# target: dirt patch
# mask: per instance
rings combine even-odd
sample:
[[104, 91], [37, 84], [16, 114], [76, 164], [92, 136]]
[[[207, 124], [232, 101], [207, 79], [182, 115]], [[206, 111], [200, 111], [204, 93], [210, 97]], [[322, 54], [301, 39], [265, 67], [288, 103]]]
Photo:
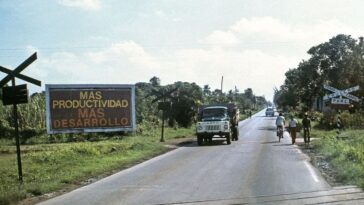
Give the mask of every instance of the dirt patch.
[[195, 137], [187, 137], [183, 138], [178, 138], [169, 140], [164, 144], [168, 147], [175, 148], [191, 145], [192, 144], [196, 141]]

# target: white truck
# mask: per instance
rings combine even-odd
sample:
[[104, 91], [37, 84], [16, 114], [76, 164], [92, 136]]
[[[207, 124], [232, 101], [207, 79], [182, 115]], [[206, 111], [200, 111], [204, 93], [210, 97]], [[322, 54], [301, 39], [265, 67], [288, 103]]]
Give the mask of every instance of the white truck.
[[212, 138], [215, 137], [226, 138], [227, 144], [231, 144], [231, 140], [238, 140], [239, 134], [238, 124], [239, 122], [239, 110], [235, 104], [231, 103], [227, 103], [225, 104], [204, 105], [199, 108], [198, 117], [198, 121], [196, 127], [196, 132], [198, 145], [202, 145], [204, 141], [207, 142], [212, 142]]

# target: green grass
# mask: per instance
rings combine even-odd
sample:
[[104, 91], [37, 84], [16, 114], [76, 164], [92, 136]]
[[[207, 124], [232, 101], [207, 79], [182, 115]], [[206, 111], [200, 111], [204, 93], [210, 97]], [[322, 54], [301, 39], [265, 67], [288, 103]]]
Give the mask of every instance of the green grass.
[[354, 184], [364, 188], [364, 130], [346, 130], [341, 133], [341, 139], [336, 139], [336, 135], [335, 130], [331, 131], [313, 130], [312, 137], [321, 139], [313, 141], [314, 148], [320, 155], [324, 156], [325, 160], [328, 161], [331, 166], [336, 174], [336, 181], [346, 184]]
[[[0, 146], [0, 175], [1, 179], [0, 190], [0, 204], [8, 204], [15, 203], [27, 197], [41, 195], [46, 193], [53, 192], [66, 187], [71, 184], [79, 185], [83, 181], [90, 178], [122, 169], [162, 153], [166, 152], [169, 149], [159, 142], [160, 136], [160, 129], [154, 129], [143, 133], [145, 134], [130, 136], [124, 136], [119, 139], [114, 139], [95, 142], [84, 142], [30, 145], [22, 146], [23, 184], [19, 185], [17, 178], [17, 166], [14, 146], [4, 145]], [[194, 128], [182, 129], [177, 129], [167, 128], [165, 131], [165, 140], [189, 136], [193, 136]]]

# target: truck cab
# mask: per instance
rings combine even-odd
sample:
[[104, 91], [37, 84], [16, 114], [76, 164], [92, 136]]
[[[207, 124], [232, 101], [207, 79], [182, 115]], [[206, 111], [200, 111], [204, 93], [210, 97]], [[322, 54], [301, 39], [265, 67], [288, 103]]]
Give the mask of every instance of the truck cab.
[[196, 133], [197, 137], [198, 145], [202, 145], [203, 141], [207, 142], [207, 141], [211, 142], [213, 137], [218, 137], [222, 138], [225, 137], [227, 144], [231, 144], [231, 137], [233, 137], [232, 141], [233, 140], [237, 140], [237, 134], [232, 134], [237, 131], [235, 120], [237, 112], [233, 110], [229, 110], [229, 106], [223, 106], [204, 106], [200, 108], [198, 116], [198, 121], [196, 127]]

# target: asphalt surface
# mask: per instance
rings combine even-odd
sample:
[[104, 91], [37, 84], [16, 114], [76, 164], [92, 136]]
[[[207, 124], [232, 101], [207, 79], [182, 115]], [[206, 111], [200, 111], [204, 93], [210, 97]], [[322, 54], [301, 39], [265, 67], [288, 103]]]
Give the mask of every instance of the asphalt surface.
[[308, 158], [295, 145], [291, 145], [290, 136], [286, 132], [283, 140], [279, 143], [275, 133], [275, 117], [265, 117], [263, 111], [239, 124], [240, 132], [239, 141], [234, 141], [228, 146], [224, 140], [215, 139], [211, 145], [197, 146], [196, 142], [177, 149], [148, 161], [61, 196], [45, 201], [41, 205], [70, 204], [175, 204], [245, 204], [249, 203], [270, 204], [304, 204], [308, 202], [312, 204], [328, 201], [337, 202], [338, 199], [332, 196], [348, 196], [348, 193], [361, 193], [356, 187], [346, 187], [334, 189], [323, 179], [318, 171], [309, 163]]

